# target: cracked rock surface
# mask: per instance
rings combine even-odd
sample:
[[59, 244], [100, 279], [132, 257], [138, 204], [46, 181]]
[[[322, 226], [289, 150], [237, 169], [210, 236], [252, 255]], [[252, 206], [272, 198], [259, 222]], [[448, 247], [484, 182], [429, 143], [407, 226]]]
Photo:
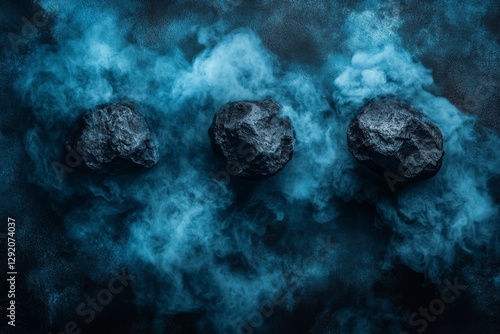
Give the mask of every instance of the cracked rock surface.
[[135, 105], [128, 103], [113, 103], [98, 106], [88, 111], [80, 121], [79, 127], [72, 137], [66, 143], [66, 148], [74, 151], [81, 159], [82, 164], [95, 172], [112, 175], [125, 173], [153, 167], [158, 162], [158, 147], [155, 135], [151, 131], [143, 116], [137, 112]]
[[367, 166], [376, 173], [382, 174], [390, 172], [409, 181], [419, 181], [432, 177], [440, 170], [444, 154], [442, 134], [438, 127], [431, 122], [427, 117], [407, 103], [391, 97], [384, 97], [369, 101], [352, 121], [347, 132], [348, 148], [352, 155], [361, 163]]
[[295, 140], [294, 130], [288, 117], [279, 117], [280, 105], [271, 99], [261, 101], [241, 101], [228, 103], [216, 113], [208, 132], [213, 150], [224, 157], [227, 163], [227, 169], [230, 174], [252, 179], [259, 179], [268, 177], [276, 174], [289, 162], [293, 155]]

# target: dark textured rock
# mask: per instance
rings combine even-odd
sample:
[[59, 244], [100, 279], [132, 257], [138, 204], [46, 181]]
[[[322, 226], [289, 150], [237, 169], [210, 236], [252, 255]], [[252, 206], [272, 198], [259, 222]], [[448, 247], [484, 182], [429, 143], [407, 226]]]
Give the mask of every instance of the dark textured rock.
[[101, 105], [87, 112], [81, 120], [79, 127], [71, 139], [67, 141], [66, 146], [80, 156], [83, 165], [96, 172], [114, 175], [152, 167], [158, 162], [158, 151], [156, 139], [145, 120], [136, 110], [135, 105], [127, 103]]
[[377, 173], [382, 173], [390, 172], [409, 181], [417, 181], [426, 179], [435, 175], [441, 167], [442, 159], [444, 155], [442, 135], [438, 127], [433, 124], [427, 117], [407, 103], [391, 97], [383, 97], [369, 102], [365, 105], [351, 123], [347, 132], [348, 146], [349, 150], [356, 159]]
[[279, 117], [280, 105], [272, 100], [262, 101], [240, 101], [227, 104], [214, 116], [213, 121], [209, 129], [209, 135], [213, 150], [223, 156], [226, 160], [229, 173], [240, 177], [257, 179], [272, 176], [281, 170], [292, 157], [295, 143], [294, 131], [289, 119]]

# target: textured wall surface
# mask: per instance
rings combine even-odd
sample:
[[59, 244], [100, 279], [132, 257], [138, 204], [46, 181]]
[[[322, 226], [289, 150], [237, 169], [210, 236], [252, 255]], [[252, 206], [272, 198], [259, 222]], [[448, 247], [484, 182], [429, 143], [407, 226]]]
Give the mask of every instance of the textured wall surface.
[[[8, 326], [2, 310], [0, 332], [5, 333], [165, 333], [378, 333], [500, 333], [500, 153], [499, 1], [374, 1], [224, 0], [132, 1], [3, 1], [0, 11], [1, 44], [0, 89], [1, 204], [2, 234], [8, 217], [16, 218], [17, 301], [16, 328]], [[445, 154], [438, 175], [417, 184], [397, 183], [394, 187], [356, 162], [347, 149], [346, 129], [366, 100], [389, 94], [412, 104], [442, 130]], [[215, 113], [229, 101], [274, 99], [295, 127], [294, 157], [280, 173], [265, 180], [244, 180], [231, 176], [212, 150], [206, 133]], [[133, 100], [158, 138], [159, 163], [147, 172], [113, 176], [96, 175], [77, 167], [77, 160], [63, 148], [79, 117], [98, 104]], [[6, 268], [7, 241], [1, 236], [0, 268]], [[7, 307], [5, 284], [1, 283], [1, 310]]]

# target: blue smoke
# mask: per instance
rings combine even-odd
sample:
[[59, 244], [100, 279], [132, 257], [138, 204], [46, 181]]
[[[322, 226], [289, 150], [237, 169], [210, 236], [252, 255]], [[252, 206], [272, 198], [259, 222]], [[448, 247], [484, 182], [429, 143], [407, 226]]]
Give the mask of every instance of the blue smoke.
[[[443, 36], [450, 25], [465, 33], [474, 32], [478, 44], [498, 55], [498, 44], [487, 42], [492, 33], [477, 24], [492, 3], [458, 5], [452, 1], [439, 1], [425, 9], [434, 13], [425, 31], [409, 34], [405, 29], [413, 17], [407, 13], [416, 1], [365, 1], [357, 4], [289, 1], [282, 9], [271, 1], [260, 1], [258, 6], [236, 1], [182, 2], [193, 11], [178, 11], [181, 1], [156, 8], [165, 15], [150, 13], [154, 3], [69, 1], [39, 1], [45, 11], [54, 15], [53, 43], [37, 43], [20, 66], [15, 88], [25, 107], [32, 109], [37, 122], [25, 135], [25, 145], [34, 166], [29, 180], [43, 188], [50, 197], [55, 212], [62, 217], [67, 238], [79, 252], [67, 264], [76, 268], [80, 258], [91, 259], [80, 265], [89, 279], [96, 282], [116, 267], [126, 264], [138, 278], [134, 290], [137, 304], [154, 307], [159, 317], [180, 313], [201, 313], [198, 330], [237, 331], [265, 301], [284, 292], [282, 309], [291, 311], [299, 305], [311, 303], [311, 297], [329, 291], [328, 297], [318, 297], [331, 306], [345, 301], [350, 287], [357, 296], [369, 295], [373, 286], [393, 268], [402, 264], [438, 283], [456, 267], [460, 253], [476, 254], [482, 249], [498, 249], [498, 208], [490, 189], [500, 170], [499, 136], [477, 123], [477, 117], [463, 112], [442, 95], [431, 70], [421, 59], [443, 59], [457, 51], [468, 55], [475, 44], [459, 45]], [[390, 94], [409, 102], [435, 122], [443, 132], [445, 153], [442, 170], [432, 179], [416, 184], [402, 185], [396, 196], [390, 193], [387, 186], [356, 163], [347, 150], [345, 131], [357, 111], [368, 99]], [[160, 140], [160, 162], [150, 171], [132, 176], [102, 177], [75, 170], [61, 178], [54, 170], [53, 162], [64, 162], [63, 144], [82, 112], [99, 104], [126, 100], [135, 102]], [[214, 113], [227, 102], [238, 100], [272, 98], [284, 106], [283, 113], [292, 119], [298, 144], [292, 160], [279, 174], [268, 180], [250, 183], [232, 178], [225, 180], [225, 168], [211, 151], [207, 131]], [[368, 333], [385, 319], [393, 322], [389, 330], [397, 331], [405, 320], [389, 298], [337, 309], [331, 319], [340, 332]], [[43, 300], [55, 300], [48, 306], [53, 317], [65, 307], [77, 306], [82, 283], [71, 279], [62, 291], [55, 281], [66, 269], [42, 262], [31, 280]], [[294, 36], [289, 30], [297, 11], [303, 12], [296, 20], [308, 22]], [[295, 49], [293, 40], [311, 40], [311, 50]], [[256, 327], [272, 332], [271, 319]], [[365, 204], [373, 207], [373, 211], [352, 213]], [[317, 17], [325, 21], [321, 26], [307, 20]], [[390, 229], [389, 238], [373, 229]], [[324, 259], [314, 256], [319, 248], [326, 252]], [[300, 287], [291, 292], [290, 282], [299, 282]], [[272, 31], [275, 26], [283, 30], [282, 37]], [[254, 14], [264, 8], [265, 19]], [[473, 85], [465, 79], [464, 90]]]

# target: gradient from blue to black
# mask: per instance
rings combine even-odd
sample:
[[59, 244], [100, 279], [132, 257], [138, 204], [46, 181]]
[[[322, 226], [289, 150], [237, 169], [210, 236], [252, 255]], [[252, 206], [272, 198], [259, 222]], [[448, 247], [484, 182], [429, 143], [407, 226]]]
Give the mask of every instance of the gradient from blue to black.
[[[2, 8], [1, 25], [3, 33], [0, 143], [2, 147], [2, 217], [14, 216], [18, 222], [19, 303], [17, 332], [60, 332], [69, 320], [76, 320], [84, 332], [99, 333], [114, 327], [118, 333], [222, 333], [239, 327], [238, 319], [247, 319], [261, 301], [285, 290], [286, 303], [254, 330], [261, 333], [396, 333], [404, 329], [413, 333], [417, 327], [408, 326], [407, 317], [436, 298], [446, 278], [468, 285], [468, 289], [427, 328], [426, 333], [494, 333], [499, 331], [499, 166], [499, 34], [497, 1], [476, 2], [360, 1], [263, 1], [220, 1], [131, 2], [51, 1], [6, 3]], [[410, 102], [442, 128], [446, 154], [441, 172], [431, 180], [404, 187], [394, 196], [384, 182], [357, 164], [346, 149], [345, 130], [352, 116], [367, 99], [390, 93]], [[215, 183], [212, 176], [226, 169], [211, 151], [206, 131], [216, 110], [229, 101], [271, 97], [280, 103], [294, 124], [298, 142], [293, 160], [275, 178], [255, 183], [231, 178], [227, 187]], [[160, 139], [161, 161], [148, 173], [107, 178], [76, 170], [59, 181], [51, 163], [64, 161], [63, 145], [79, 115], [97, 104], [126, 99], [135, 101]], [[126, 267], [137, 277], [134, 282], [88, 325], [74, 311], [80, 303], [106, 286], [114, 268]], [[20, 33], [24, 17], [30, 18], [41, 9], [51, 17], [47, 25], [16, 52], [7, 37], [9, 32]], [[325, 261], [312, 261], [301, 267], [302, 261], [318, 250], [318, 236], [330, 236], [335, 245]], [[292, 293], [287, 278], [302, 283]]]

